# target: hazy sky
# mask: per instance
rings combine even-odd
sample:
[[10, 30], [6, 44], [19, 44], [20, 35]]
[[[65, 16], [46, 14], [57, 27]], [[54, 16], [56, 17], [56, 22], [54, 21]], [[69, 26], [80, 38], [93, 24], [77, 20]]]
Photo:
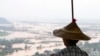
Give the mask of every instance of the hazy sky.
[[[2, 17], [12, 20], [31, 20], [35, 21], [36, 20], [41, 20], [39, 21], [43, 20], [47, 21], [52, 20], [56, 21], [57, 20], [70, 20], [71, 18], [71, 14], [70, 1], [72, 0], [0, 0], [0, 17]], [[88, 21], [88, 20], [92, 21], [90, 20], [95, 21], [93, 20], [97, 21], [99, 20], [100, 22], [100, 0], [74, 0], [74, 5], [75, 11], [74, 9], [75, 13], [75, 18], [78, 20], [83, 20]]]

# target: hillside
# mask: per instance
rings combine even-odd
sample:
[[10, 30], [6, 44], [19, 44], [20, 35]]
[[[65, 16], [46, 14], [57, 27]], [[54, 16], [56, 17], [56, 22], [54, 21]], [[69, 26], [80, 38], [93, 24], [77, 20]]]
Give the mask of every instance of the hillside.
[[0, 24], [10, 24], [11, 22], [4, 18], [0, 17]]

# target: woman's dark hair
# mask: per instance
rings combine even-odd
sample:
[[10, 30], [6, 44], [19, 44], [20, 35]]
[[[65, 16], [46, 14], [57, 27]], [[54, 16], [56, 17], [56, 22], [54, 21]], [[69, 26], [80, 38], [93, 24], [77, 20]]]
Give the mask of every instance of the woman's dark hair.
[[67, 39], [63, 39], [64, 45], [66, 46], [70, 45], [68, 46], [76, 45], [79, 40], [75, 40]]

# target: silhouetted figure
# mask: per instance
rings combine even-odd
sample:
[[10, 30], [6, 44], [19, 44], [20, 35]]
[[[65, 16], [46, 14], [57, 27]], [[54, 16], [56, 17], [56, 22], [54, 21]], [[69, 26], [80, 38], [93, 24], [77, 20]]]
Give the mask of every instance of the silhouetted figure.
[[68, 25], [61, 29], [54, 30], [53, 34], [58, 37], [62, 38], [65, 46], [67, 47], [58, 52], [51, 55], [52, 56], [88, 56], [88, 54], [84, 51], [79, 48], [76, 44], [77, 44], [79, 40], [90, 40], [90, 38], [84, 34], [82, 32], [78, 26], [77, 25], [75, 21], [73, 22], [72, 22]]

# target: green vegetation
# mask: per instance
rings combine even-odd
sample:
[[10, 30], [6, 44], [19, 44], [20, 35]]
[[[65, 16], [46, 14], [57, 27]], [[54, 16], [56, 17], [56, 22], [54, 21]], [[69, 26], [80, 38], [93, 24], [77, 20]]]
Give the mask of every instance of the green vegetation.
[[12, 48], [13, 43], [14, 44], [21, 43], [25, 43], [25, 39], [11, 39], [13, 40], [0, 39], [0, 44], [2, 47], [2, 45], [6, 47], [4, 48], [1, 47], [0, 50], [2, 50], [0, 52], [0, 56], [5, 56], [9, 54], [13, 54], [11, 53], [16, 52], [24, 49], [20, 48]]
[[9, 34], [10, 33], [4, 32], [0, 32], [0, 36], [5, 36]]

